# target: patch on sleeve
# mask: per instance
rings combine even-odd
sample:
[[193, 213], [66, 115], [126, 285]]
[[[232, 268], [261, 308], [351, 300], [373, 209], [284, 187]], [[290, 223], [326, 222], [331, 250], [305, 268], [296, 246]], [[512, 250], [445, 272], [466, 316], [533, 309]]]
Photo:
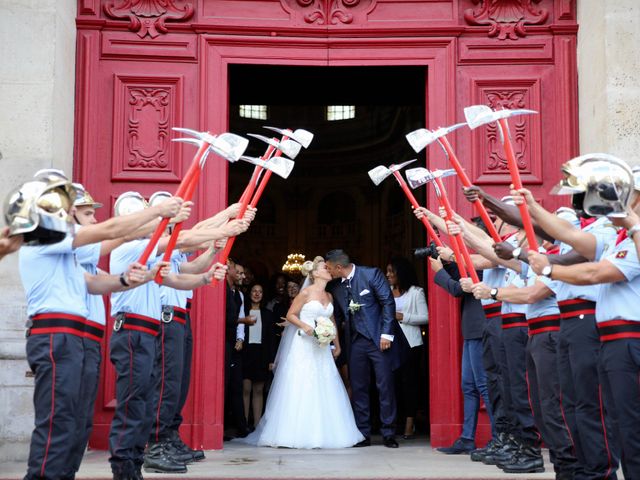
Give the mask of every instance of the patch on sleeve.
[[618, 252], [617, 252], [615, 256], [615, 258], [619, 259], [623, 259], [626, 258], [628, 251], [626, 250], [622, 250]]

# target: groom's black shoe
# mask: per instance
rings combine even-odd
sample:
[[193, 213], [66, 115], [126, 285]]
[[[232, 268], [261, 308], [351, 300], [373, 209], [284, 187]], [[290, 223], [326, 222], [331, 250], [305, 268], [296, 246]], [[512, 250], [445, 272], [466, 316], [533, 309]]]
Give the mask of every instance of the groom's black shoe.
[[354, 447], [366, 447], [371, 446], [371, 442], [370, 437], [365, 437], [364, 440], [361, 441], [355, 444]]
[[398, 442], [396, 441], [395, 437], [391, 436], [387, 436], [383, 438], [383, 440], [384, 446], [388, 448], [398, 448], [399, 446]]

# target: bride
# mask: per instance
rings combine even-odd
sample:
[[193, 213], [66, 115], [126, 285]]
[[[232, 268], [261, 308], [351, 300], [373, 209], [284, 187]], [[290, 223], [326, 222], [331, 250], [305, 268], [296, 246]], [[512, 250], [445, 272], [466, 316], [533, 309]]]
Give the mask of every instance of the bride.
[[357, 428], [348, 396], [334, 361], [340, 352], [339, 338], [335, 337], [333, 350], [327, 345], [321, 346], [313, 335], [315, 319], [321, 316], [333, 319], [333, 308], [331, 295], [324, 290], [331, 277], [321, 256], [305, 263], [301, 269], [307, 285], [294, 300], [287, 314], [287, 324], [275, 360], [273, 381], [266, 404], [265, 412], [254, 432], [240, 441], [260, 446], [299, 448], [343, 448], [353, 446], [364, 438]]

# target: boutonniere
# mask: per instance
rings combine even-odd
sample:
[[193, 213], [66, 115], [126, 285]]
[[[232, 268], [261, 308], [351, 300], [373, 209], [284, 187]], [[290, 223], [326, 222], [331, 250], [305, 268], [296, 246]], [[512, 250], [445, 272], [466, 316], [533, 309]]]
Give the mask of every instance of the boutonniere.
[[350, 300], [350, 302], [348, 306], [349, 311], [353, 314], [359, 310], [363, 305], [364, 304], [357, 303], [352, 300]]

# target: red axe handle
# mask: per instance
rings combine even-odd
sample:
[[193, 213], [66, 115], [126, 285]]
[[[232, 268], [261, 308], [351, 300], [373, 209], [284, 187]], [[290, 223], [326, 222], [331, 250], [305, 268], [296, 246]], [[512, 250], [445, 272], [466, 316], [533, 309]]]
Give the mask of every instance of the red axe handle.
[[[514, 187], [517, 190], [523, 188], [515, 155], [509, 134], [507, 119], [498, 119], [504, 140], [504, 147], [508, 166]], [[536, 237], [531, 218], [526, 203], [521, 203], [519, 207], [523, 224], [529, 245], [529, 249], [538, 251], [539, 247]]]
[[[462, 278], [466, 278], [465, 270], [472, 279], [474, 283], [479, 283], [479, 278], [474, 268], [473, 263], [466, 245], [459, 235], [453, 235], [451, 244], [458, 263], [460, 273]], [[447, 220], [452, 221], [454, 214], [446, 192], [442, 178], [436, 177], [435, 181], [441, 192], [440, 200], [446, 212]], [[463, 262], [460, 261], [462, 258]]]
[[[163, 261], [167, 262], [170, 261], [173, 250], [174, 251], [181, 229], [182, 231], [183, 221], [174, 226], [174, 228], [170, 237], [165, 251], [163, 257]], [[196, 189], [201, 171], [201, 169], [197, 169], [192, 177], [191, 182], [188, 186], [184, 194], [184, 200], [189, 201], [191, 200]], [[162, 284], [162, 277], [159, 270], [154, 280], [157, 284]]]
[[[250, 205], [253, 208], [255, 208], [261, 196], [264, 191], [269, 180], [272, 174], [272, 170], [267, 170], [264, 175], [260, 183], [251, 200]], [[275, 153], [274, 157], [282, 156], [282, 152], [279, 150]], [[282, 140], [283, 141], [289, 139], [285, 135]]]
[[[176, 197], [184, 198], [185, 193], [193, 178], [200, 169], [200, 163], [202, 158], [206, 153], [209, 147], [209, 143], [203, 142], [197, 152], [188, 170], [174, 195]], [[142, 265], [146, 265], [151, 253], [157, 244], [162, 234], [165, 230], [169, 222], [169, 218], [163, 218], [153, 234], [138, 261]]]
[[[466, 187], [471, 187], [472, 184], [465, 171], [459, 161], [446, 137], [442, 136], [439, 140], [447, 153], [450, 161], [462, 183]], [[481, 201], [478, 199], [473, 203], [487, 228], [489, 233], [494, 241], [497, 243], [502, 241], [500, 236], [494, 224], [491, 220], [487, 211]]]
[[[254, 208], [268, 181], [272, 172], [267, 169], [256, 191], [254, 192], [256, 185], [254, 184], [251, 190], [246, 189], [241, 198], [241, 205], [237, 218], [243, 218], [249, 204], [253, 208]], [[228, 239], [226, 244], [218, 259], [218, 262], [224, 265], [227, 261], [236, 237], [232, 237]], [[265, 159], [271, 158], [272, 153], [275, 148], [270, 145], [263, 157]], [[262, 169], [256, 174], [254, 169], [255, 181], [257, 182], [260, 173], [264, 169]], [[282, 155], [281, 151], [277, 150], [273, 156], [277, 157]], [[215, 286], [218, 282], [214, 279], [211, 284]], [[283, 136], [281, 142], [289, 138], [287, 136]], [[252, 182], [254, 179], [252, 176]], [[251, 196], [253, 193], [253, 199]]]
[[[262, 166], [256, 165], [253, 172], [252, 176], [243, 193], [239, 201], [240, 203], [244, 203], [247, 197], [251, 198], [257, 186], [259, 178], [261, 173], [264, 169]], [[272, 145], [269, 145], [267, 149], [260, 159], [264, 160], [268, 160], [272, 155], [275, 149]]]
[[[394, 171], [393, 174], [397, 180], [414, 209], [420, 207], [415, 197], [409, 188], [399, 171]], [[437, 246], [441, 247], [444, 245], [440, 239], [426, 217], [423, 217], [421, 220], [427, 230], [429, 236], [434, 242]]]

